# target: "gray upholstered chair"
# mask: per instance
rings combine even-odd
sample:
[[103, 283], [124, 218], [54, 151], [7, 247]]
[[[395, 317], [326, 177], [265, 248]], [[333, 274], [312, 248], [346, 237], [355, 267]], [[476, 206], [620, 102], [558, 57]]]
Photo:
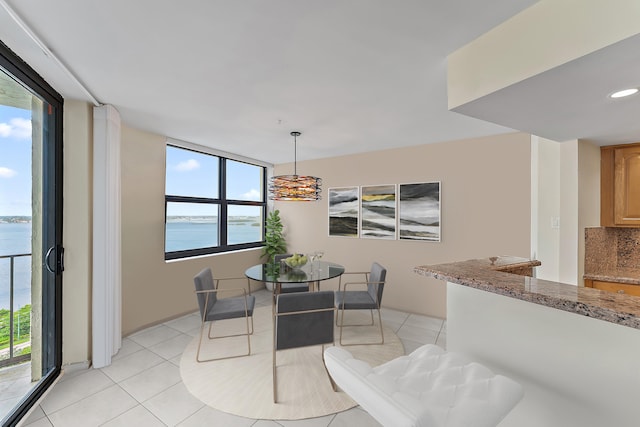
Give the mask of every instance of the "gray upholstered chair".
[[[339, 287], [335, 294], [335, 303], [339, 313], [336, 317], [336, 323], [340, 330], [340, 345], [373, 344], [384, 344], [384, 335], [380, 309], [386, 277], [386, 269], [376, 262], [373, 262], [370, 272], [361, 272], [343, 273], [346, 274], [360, 274], [365, 277], [365, 281], [341, 283], [342, 277], [340, 278]], [[358, 342], [347, 344], [343, 343], [342, 339], [344, 326], [370, 326], [374, 325], [373, 310], [377, 310], [378, 313], [381, 341], [364, 343]], [[369, 310], [371, 314], [371, 323], [366, 324], [344, 325], [344, 314], [345, 310]], [[351, 290], [358, 285], [366, 285], [366, 290]]]
[[[323, 291], [319, 292], [313, 292], [282, 294], [277, 295], [274, 311], [273, 377], [273, 395], [274, 403], [277, 403], [277, 351], [287, 349], [311, 346], [322, 344], [322, 354], [324, 354], [324, 344], [334, 344], [334, 318], [335, 312], [333, 291]], [[335, 385], [332, 379], [328, 376], [329, 380], [335, 392]]]
[[[253, 314], [255, 303], [255, 296], [250, 295], [250, 287], [248, 295], [246, 289], [219, 289], [219, 282], [227, 280], [241, 280], [237, 278], [214, 279], [210, 268], [205, 268], [194, 277], [195, 288], [201, 317], [201, 329], [196, 358], [197, 362], [202, 362], [249, 355], [251, 351], [250, 336], [253, 332]], [[209, 327], [207, 336], [210, 340], [230, 337], [247, 335], [247, 340], [248, 350], [246, 354], [214, 358], [203, 360], [200, 359], [200, 352], [205, 325], [208, 321]], [[246, 318], [246, 333], [220, 336], [216, 337], [211, 335], [213, 322], [219, 320], [238, 318]], [[243, 294], [241, 296], [218, 298], [218, 294], [228, 293]]]
[[[280, 286], [280, 293], [285, 294], [283, 293], [304, 292], [309, 292], [309, 283], [281, 283]], [[274, 256], [274, 260], [276, 264], [279, 264], [282, 260], [291, 256], [291, 254], [278, 254]]]

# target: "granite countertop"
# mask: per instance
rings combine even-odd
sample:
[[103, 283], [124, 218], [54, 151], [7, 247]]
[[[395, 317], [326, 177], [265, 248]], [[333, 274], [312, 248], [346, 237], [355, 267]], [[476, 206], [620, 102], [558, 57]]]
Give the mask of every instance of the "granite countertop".
[[501, 256], [493, 263], [488, 259], [477, 259], [443, 264], [418, 266], [413, 269], [416, 273], [525, 301], [609, 322], [640, 329], [640, 297], [615, 293], [512, 274], [500, 271], [500, 269], [541, 265], [538, 261], [515, 257]]
[[525, 267], [533, 267], [540, 266], [541, 262], [537, 260], [531, 260], [529, 259], [511, 256], [501, 256], [497, 257], [492, 257], [485, 259], [475, 260], [480, 267], [484, 266], [496, 271], [507, 271]]
[[636, 285], [640, 285], [640, 268], [622, 267], [612, 267], [601, 270], [596, 273], [589, 273], [585, 272], [584, 279], [613, 282]]

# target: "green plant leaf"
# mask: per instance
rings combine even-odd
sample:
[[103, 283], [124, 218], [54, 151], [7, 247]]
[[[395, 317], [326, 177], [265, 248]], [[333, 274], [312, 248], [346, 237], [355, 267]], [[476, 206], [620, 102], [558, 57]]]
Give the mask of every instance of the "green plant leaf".
[[273, 262], [276, 254], [286, 253], [286, 242], [282, 233], [284, 228], [279, 215], [279, 210], [275, 210], [267, 214], [265, 230], [265, 245], [262, 249], [261, 258], [268, 257], [268, 262]]

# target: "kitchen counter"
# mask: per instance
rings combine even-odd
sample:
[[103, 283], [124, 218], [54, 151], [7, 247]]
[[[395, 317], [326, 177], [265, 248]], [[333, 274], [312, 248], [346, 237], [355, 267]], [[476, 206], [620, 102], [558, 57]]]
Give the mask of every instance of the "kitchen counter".
[[[492, 265], [490, 259], [477, 259], [444, 264], [419, 266], [414, 269], [416, 273], [426, 276], [430, 276], [450, 282], [548, 307], [634, 328], [640, 330], [640, 297], [619, 294], [529, 277], [505, 273], [510, 267], [528, 265], [540, 265], [539, 261], [501, 255]], [[639, 281], [631, 276], [629, 280]], [[621, 276], [616, 276], [618, 281]]]
[[501, 427], [575, 426], [588, 427], [636, 427], [640, 418], [640, 406], [636, 403], [640, 392], [640, 298], [533, 278], [506, 272], [540, 265], [537, 261], [511, 257], [498, 257], [492, 265], [490, 259], [477, 259], [451, 263], [415, 267], [415, 273], [445, 280], [447, 307], [447, 350], [461, 353], [522, 384], [525, 390], [524, 399], [500, 422]]
[[613, 268], [604, 269], [596, 273], [585, 273], [583, 277], [585, 279], [602, 281], [624, 283], [625, 284], [640, 285], [640, 268], [620, 267], [611, 267]]

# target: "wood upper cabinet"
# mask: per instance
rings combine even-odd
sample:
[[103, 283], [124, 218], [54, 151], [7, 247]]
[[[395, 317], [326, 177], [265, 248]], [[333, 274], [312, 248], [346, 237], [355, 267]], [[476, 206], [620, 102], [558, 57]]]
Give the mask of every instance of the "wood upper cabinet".
[[628, 145], [601, 147], [601, 226], [625, 226], [640, 227], [640, 143]]

